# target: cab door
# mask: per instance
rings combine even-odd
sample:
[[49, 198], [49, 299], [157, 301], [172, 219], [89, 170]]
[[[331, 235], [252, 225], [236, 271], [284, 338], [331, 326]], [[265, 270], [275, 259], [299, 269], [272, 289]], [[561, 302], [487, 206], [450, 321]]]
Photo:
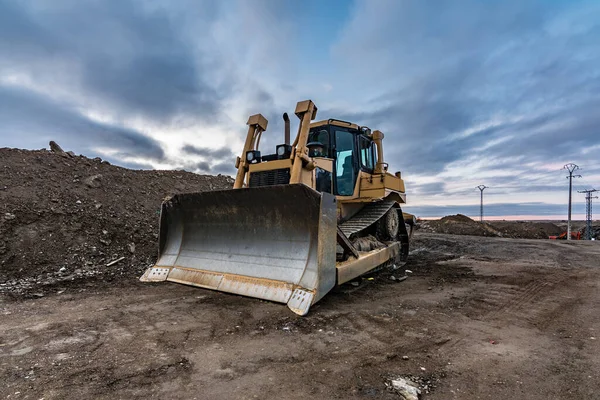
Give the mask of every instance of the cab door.
[[331, 125], [335, 145], [334, 150], [335, 173], [334, 186], [335, 194], [341, 196], [353, 196], [358, 174], [358, 170], [359, 162], [356, 150], [356, 131], [341, 127]]

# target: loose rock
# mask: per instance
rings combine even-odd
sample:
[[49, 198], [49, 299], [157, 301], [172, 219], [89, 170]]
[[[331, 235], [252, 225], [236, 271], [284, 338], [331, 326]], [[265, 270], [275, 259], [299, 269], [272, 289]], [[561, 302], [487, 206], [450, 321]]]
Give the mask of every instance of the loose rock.
[[406, 400], [418, 400], [421, 393], [421, 391], [416, 384], [403, 378], [398, 378], [391, 380], [391, 382], [385, 384], [390, 389], [397, 392], [399, 394]]
[[84, 182], [88, 187], [93, 188], [98, 188], [102, 186], [102, 181], [101, 183], [102, 176], [101, 174], [97, 174], [89, 177], [84, 180]]
[[49, 146], [52, 152], [59, 153], [65, 153], [64, 151], [59, 144], [54, 141], [50, 141], [49, 144]]
[[218, 379], [222, 379], [229, 380], [233, 379], [234, 375], [235, 375], [234, 371], [230, 368], [225, 368], [227, 369], [222, 369], [216, 370], [213, 374], [214, 377]]

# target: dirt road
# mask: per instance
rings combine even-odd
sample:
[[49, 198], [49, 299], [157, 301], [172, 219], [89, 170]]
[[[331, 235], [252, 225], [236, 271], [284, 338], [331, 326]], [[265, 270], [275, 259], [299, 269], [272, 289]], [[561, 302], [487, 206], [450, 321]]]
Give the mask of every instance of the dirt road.
[[600, 243], [590, 242], [566, 242], [425, 234], [416, 235], [410, 262], [411, 278], [401, 283], [390, 280], [387, 270], [374, 275], [374, 280], [363, 279], [359, 286], [343, 285], [312, 309], [308, 317], [297, 317], [282, 305], [174, 284], [141, 284], [131, 280], [109, 284], [96, 281], [56, 287], [53, 293], [37, 299], [2, 298], [0, 307], [0, 398], [11, 399], [153, 398], [170, 399], [335, 399], [360, 398], [395, 399], [400, 397], [386, 389], [385, 381], [394, 376], [412, 376], [424, 386], [424, 399], [600, 399]]

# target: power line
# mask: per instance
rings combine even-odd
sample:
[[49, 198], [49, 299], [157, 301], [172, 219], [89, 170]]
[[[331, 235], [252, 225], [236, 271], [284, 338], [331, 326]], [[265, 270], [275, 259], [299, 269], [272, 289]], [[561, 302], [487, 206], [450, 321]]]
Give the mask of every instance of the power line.
[[484, 185], [480, 185], [476, 187], [480, 190], [480, 222], [483, 222], [483, 191], [488, 187]]
[[592, 199], [599, 197], [597, 196], [591, 196], [592, 193], [599, 190], [593, 189], [578, 191], [580, 193], [585, 193], [586, 195], [585, 200], [586, 198], [586, 239], [591, 241], [592, 229]]
[[579, 169], [579, 166], [573, 163], [567, 163], [563, 168], [569, 171], [569, 176], [567, 177], [569, 180], [569, 191], [568, 214], [568, 223], [567, 236], [567, 240], [571, 240], [571, 219], [572, 197], [572, 180], [573, 176], [581, 178], [581, 175], [573, 175], [574, 171]]
[[589, 181], [587, 181], [585, 177], [582, 177], [581, 180], [584, 185], [585, 185], [585, 189], [593, 188], [595, 186], [591, 184], [590, 185]]

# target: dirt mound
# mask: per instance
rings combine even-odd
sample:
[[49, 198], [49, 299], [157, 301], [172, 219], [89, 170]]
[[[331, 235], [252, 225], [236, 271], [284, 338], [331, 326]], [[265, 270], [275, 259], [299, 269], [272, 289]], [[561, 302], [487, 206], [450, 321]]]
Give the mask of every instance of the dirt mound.
[[462, 214], [455, 215], [447, 216], [439, 220], [422, 221], [420, 224], [420, 228], [427, 232], [463, 235], [486, 236], [500, 236], [497, 231], [487, 224], [478, 222]]
[[468, 217], [464, 215], [460, 214], [455, 214], [457, 215], [444, 216], [446, 217], [441, 218], [441, 222], [444, 223], [465, 223], [470, 224], [474, 222], [476, 222], [475, 221]]
[[443, 217], [439, 220], [429, 220], [420, 222], [419, 227], [422, 231], [427, 232], [462, 235], [485, 236], [493, 236], [513, 238], [542, 239], [547, 239], [552, 235], [558, 235], [565, 230], [551, 222], [510, 221], [491, 221], [481, 223], [461, 214]]
[[[0, 291], [19, 290], [36, 285], [99, 275], [110, 280], [121, 275], [137, 275], [155, 261], [157, 253], [157, 237], [160, 206], [163, 198], [176, 193], [231, 188], [233, 181], [231, 177], [200, 175], [183, 171], [131, 170], [111, 165], [105, 161], [43, 150], [33, 151], [2, 148], [0, 155]], [[123, 257], [120, 261], [107, 267], [112, 262]]]
[[[591, 232], [591, 238], [593, 238], [595, 240], [600, 240], [600, 227], [596, 226], [592, 226], [590, 230]], [[580, 230], [582, 239], [583, 238], [587, 238], [587, 227], [588, 226], [584, 227]]]
[[548, 239], [549, 236], [558, 235], [564, 231], [562, 228], [550, 222], [513, 221], [492, 221], [489, 223], [505, 237], [516, 238], [543, 239]]

